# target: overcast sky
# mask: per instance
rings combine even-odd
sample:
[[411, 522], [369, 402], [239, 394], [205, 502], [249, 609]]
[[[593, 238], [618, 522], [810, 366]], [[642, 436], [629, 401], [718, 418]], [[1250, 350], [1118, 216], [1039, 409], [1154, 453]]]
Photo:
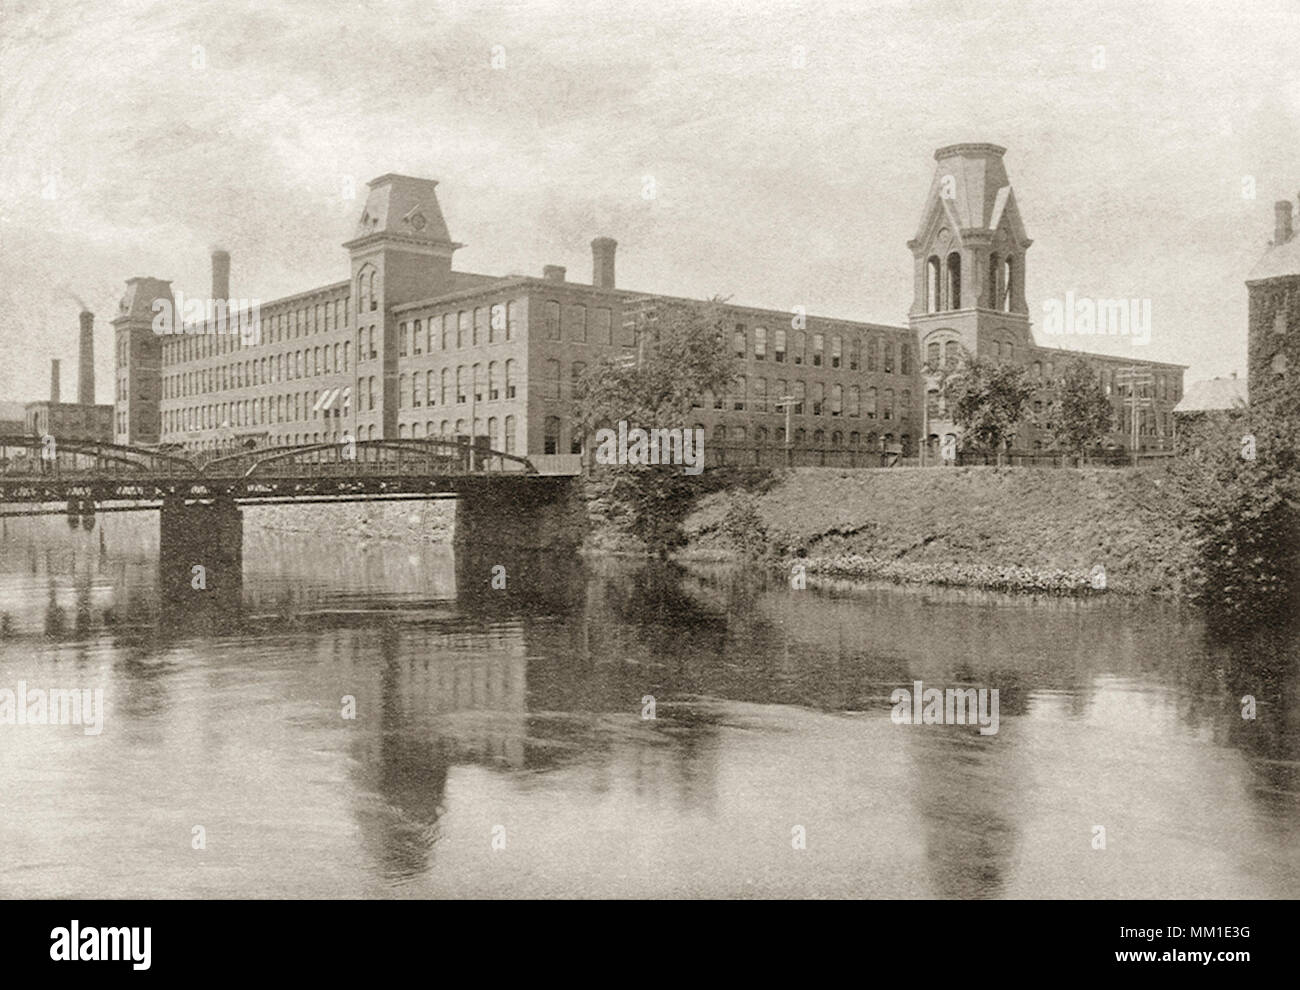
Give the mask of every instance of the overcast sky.
[[[1113, 351], [1189, 364], [1188, 381], [1245, 369], [1246, 274], [1272, 237], [1273, 202], [1300, 192], [1300, 4], [1296, 0], [1047, 2], [692, 2], [284, 2], [0, 2], [0, 399], [45, 398], [50, 357], [64, 358], [63, 394], [74, 394], [78, 296], [97, 314], [98, 401], [113, 401], [111, 320], [127, 277], [152, 274], [188, 293], [207, 294], [209, 248], [219, 244], [232, 252], [232, 294], [266, 300], [347, 277], [346, 241], [370, 179], [389, 171], [436, 178], [461, 271], [540, 274], [543, 263], [567, 265], [574, 280], [590, 280], [590, 238], [617, 238], [619, 286], [691, 296], [727, 295], [738, 303], [903, 325], [911, 299], [910, 252], [938, 146], [968, 140], [1000, 143], [1029, 236], [1027, 294], [1036, 328], [1049, 296], [1135, 297], [1153, 300], [1152, 343], [1140, 349], [1118, 340]], [[645, 177], [654, 176], [655, 198], [642, 198]], [[492, 68], [494, 45], [504, 48], [504, 67]]]

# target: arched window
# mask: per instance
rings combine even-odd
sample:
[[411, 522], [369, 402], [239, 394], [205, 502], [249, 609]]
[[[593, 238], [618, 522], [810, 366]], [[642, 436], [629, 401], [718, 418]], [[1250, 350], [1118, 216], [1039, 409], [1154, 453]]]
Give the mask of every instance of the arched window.
[[516, 449], [515, 426], [515, 417], [512, 415], [505, 417], [504, 424], [505, 431], [504, 440], [504, 450], [508, 453], [513, 453]]
[[937, 256], [931, 256], [926, 263], [926, 312], [931, 313], [938, 312], [941, 306], [940, 294], [941, 290], [941, 269], [940, 262]]
[[435, 386], [436, 385], [434, 373], [431, 369], [426, 374], [426, 399], [427, 405], [432, 406], [435, 404], [435, 397], [436, 393]]
[[937, 369], [940, 364], [940, 345], [938, 341], [933, 341], [927, 344], [926, 351], [926, 363], [928, 368], [932, 370]]
[[848, 399], [848, 416], [851, 418], [859, 418], [861, 414], [861, 403], [860, 388], [856, 385], [849, 386]]
[[505, 363], [505, 377], [504, 381], [505, 393], [505, 398], [510, 399], [515, 398], [516, 394], [515, 373], [515, 363], [514, 359], [508, 359]]
[[947, 283], [946, 290], [949, 310], [956, 310], [961, 308], [961, 253], [953, 251], [947, 256]]
[[456, 402], [461, 405], [467, 401], [466, 385], [465, 374], [466, 370], [464, 366], [458, 366], [456, 370]]
[[370, 304], [374, 270], [372, 265], [363, 265], [358, 274], [357, 287], [358, 313], [365, 312], [371, 308]]
[[488, 377], [487, 383], [488, 395], [489, 400], [497, 400], [499, 397], [499, 363], [495, 361], [491, 361], [488, 365], [487, 373]]
[[547, 416], [544, 421], [543, 454], [558, 454], [560, 433], [560, 419], [555, 416]]
[[988, 274], [987, 299], [986, 306], [991, 309], [998, 309], [1000, 300], [998, 290], [998, 282], [1001, 268], [999, 255], [995, 252], [990, 255]]
[[1012, 307], [1012, 295], [1013, 279], [1016, 273], [1014, 259], [1009, 255], [1003, 263], [1000, 305], [994, 308], [1010, 312]]
[[440, 404], [444, 405], [449, 404], [450, 372], [449, 368], [444, 367], [441, 371], [440, 379]]

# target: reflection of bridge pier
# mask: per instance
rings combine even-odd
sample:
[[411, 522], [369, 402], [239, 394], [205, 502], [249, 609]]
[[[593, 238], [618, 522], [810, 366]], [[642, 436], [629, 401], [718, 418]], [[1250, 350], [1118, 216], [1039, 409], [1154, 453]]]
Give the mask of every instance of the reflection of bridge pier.
[[164, 499], [160, 512], [159, 580], [163, 604], [185, 612], [209, 613], [213, 610], [237, 610], [242, 599], [243, 513], [232, 500], [220, 499], [209, 502], [187, 502], [181, 498]]

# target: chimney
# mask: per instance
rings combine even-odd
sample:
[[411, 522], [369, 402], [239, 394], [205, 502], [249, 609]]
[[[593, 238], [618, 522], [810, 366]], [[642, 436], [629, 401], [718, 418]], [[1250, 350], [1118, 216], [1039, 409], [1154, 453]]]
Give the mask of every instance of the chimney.
[[564, 282], [566, 275], [566, 267], [555, 265], [545, 265], [543, 269], [543, 278], [551, 281]]
[[52, 359], [51, 366], [50, 401], [53, 405], [61, 402], [60, 393], [60, 359]]
[[212, 285], [211, 298], [215, 300], [225, 300], [229, 298], [230, 254], [226, 251], [219, 248], [213, 250], [211, 256]]
[[94, 313], [83, 310], [80, 314], [80, 326], [78, 382], [78, 402], [83, 405], [93, 405], [95, 401], [95, 380], [93, 334]]
[[593, 260], [593, 274], [592, 283], [595, 288], [610, 290], [615, 289], [615, 252], [617, 245], [617, 241], [611, 238], [602, 236], [592, 240], [591, 244]]
[[1288, 201], [1283, 200], [1275, 202], [1275, 228], [1274, 245], [1281, 245], [1290, 241], [1293, 235], [1292, 220], [1292, 204]]

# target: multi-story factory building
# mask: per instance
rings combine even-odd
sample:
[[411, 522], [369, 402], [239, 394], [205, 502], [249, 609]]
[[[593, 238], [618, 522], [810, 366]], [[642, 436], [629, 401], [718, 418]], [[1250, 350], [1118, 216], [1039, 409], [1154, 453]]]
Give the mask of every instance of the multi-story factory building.
[[[184, 333], [158, 334], [158, 306], [175, 307], [169, 283], [149, 278], [131, 279], [117, 320], [118, 402], [115, 427], [118, 441], [212, 448], [243, 441], [291, 444], [399, 437], [470, 437], [493, 448], [520, 454], [574, 453], [585, 443], [571, 413], [572, 383], [602, 357], [636, 353], [636, 313], [680, 300], [616, 287], [614, 239], [593, 239], [591, 284], [569, 281], [564, 268], [547, 264], [541, 277], [484, 275], [454, 271], [452, 241], [431, 180], [388, 174], [372, 181], [354, 236], [344, 246], [349, 255], [348, 279], [268, 303], [231, 302], [235, 325], [222, 333], [220, 314], [184, 325]], [[1053, 378], [1068, 352], [1034, 344], [1024, 293], [1025, 233], [996, 145], [976, 144], [940, 148], [935, 178], [912, 249], [916, 292], [907, 326], [890, 326], [727, 304], [725, 311], [739, 374], [729, 395], [701, 397], [696, 418], [712, 442], [742, 449], [784, 446], [787, 397], [792, 446], [831, 451], [901, 448], [905, 454], [956, 429], [945, 417], [931, 370], [954, 358], [959, 349], [1026, 365], [1043, 388], [1017, 446], [1026, 449], [1048, 442], [1055, 399]], [[1116, 374], [1134, 367], [1148, 370], [1151, 384], [1139, 408], [1143, 443], [1160, 444], [1172, 431], [1171, 411], [1181, 392], [1182, 366], [1099, 356], [1095, 362], [1115, 401], [1114, 445], [1123, 445], [1130, 432]], [[230, 300], [228, 254], [213, 254], [213, 300]]]

